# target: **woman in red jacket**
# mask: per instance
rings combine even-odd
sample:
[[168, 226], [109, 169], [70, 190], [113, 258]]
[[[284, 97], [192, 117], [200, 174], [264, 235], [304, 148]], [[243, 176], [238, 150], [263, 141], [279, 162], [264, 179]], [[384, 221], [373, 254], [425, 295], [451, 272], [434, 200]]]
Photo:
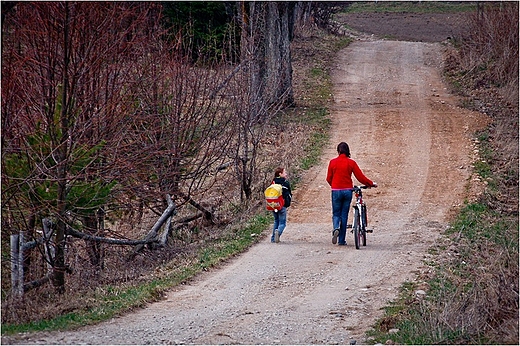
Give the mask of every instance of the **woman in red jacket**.
[[332, 193], [332, 215], [333, 229], [332, 244], [346, 245], [346, 232], [348, 215], [352, 198], [353, 181], [352, 180], [352, 173], [361, 184], [377, 188], [377, 184], [365, 176], [355, 161], [350, 158], [350, 150], [347, 143], [341, 141], [337, 147], [338, 157], [329, 161], [327, 176], [326, 180], [331, 187]]

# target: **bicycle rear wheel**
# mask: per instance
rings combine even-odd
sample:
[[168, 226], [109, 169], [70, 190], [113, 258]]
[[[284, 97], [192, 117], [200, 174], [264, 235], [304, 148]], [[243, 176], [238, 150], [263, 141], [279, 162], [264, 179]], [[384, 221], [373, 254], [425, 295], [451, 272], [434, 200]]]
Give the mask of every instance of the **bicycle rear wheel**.
[[354, 214], [353, 226], [354, 240], [356, 249], [360, 249], [361, 233], [361, 226], [360, 213], [357, 207], [355, 207]]

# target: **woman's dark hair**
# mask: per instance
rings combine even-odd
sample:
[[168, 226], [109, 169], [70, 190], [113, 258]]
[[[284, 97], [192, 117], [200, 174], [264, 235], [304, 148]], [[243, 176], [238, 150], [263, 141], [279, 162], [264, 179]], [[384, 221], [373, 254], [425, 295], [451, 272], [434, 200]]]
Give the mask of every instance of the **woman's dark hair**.
[[350, 158], [350, 150], [348, 145], [346, 142], [342, 142], [338, 144], [337, 149], [338, 154], [344, 154], [348, 157]]
[[275, 178], [279, 177], [282, 173], [284, 169], [283, 167], [279, 167], [275, 169], [275, 171], [274, 178]]

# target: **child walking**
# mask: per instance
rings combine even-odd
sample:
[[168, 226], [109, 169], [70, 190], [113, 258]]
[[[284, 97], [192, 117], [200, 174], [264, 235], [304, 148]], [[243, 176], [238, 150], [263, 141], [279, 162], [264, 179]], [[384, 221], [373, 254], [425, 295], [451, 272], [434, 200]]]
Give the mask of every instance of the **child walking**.
[[282, 167], [278, 167], [275, 171], [273, 183], [282, 185], [282, 194], [284, 201], [284, 207], [277, 212], [273, 211], [274, 221], [271, 242], [278, 243], [283, 232], [286, 226], [287, 216], [287, 210], [290, 206], [292, 197], [291, 187], [289, 182], [287, 179], [287, 174], [286, 170]]

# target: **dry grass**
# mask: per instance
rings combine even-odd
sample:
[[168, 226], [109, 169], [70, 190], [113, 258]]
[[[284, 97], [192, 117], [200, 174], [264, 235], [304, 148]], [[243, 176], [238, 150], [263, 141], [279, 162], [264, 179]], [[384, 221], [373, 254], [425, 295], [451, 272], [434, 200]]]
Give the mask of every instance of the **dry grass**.
[[504, 2], [502, 3], [487, 3], [479, 4], [478, 11], [471, 15], [468, 22], [468, 29], [464, 35], [461, 50], [461, 62], [468, 72], [479, 76], [475, 80], [476, 86], [493, 84], [501, 86], [509, 84], [518, 84], [518, 73], [519, 63], [518, 58], [519, 26], [518, 19], [519, 11], [518, 2]]
[[[493, 225], [497, 219], [485, 219], [480, 221], [478, 226], [483, 231], [473, 234], [464, 232], [452, 235], [452, 245], [446, 251], [453, 256], [440, 255], [440, 260], [438, 274], [434, 279], [438, 291], [444, 295], [430, 301], [430, 309], [434, 312], [429, 319], [429, 324], [436, 329], [451, 330], [456, 331], [460, 335], [453, 339], [440, 338], [440, 343], [461, 344], [486, 342], [510, 344], [518, 343], [518, 258], [514, 256], [518, 248], [504, 243], [518, 237], [517, 230], [515, 237], [514, 222], [510, 220], [510, 227], [500, 228], [500, 230], [511, 234], [496, 234], [499, 228], [486, 229], [486, 225]], [[454, 230], [460, 230], [468, 220], [461, 217], [462, 224], [457, 225]], [[488, 239], [494, 235], [498, 239]]]

